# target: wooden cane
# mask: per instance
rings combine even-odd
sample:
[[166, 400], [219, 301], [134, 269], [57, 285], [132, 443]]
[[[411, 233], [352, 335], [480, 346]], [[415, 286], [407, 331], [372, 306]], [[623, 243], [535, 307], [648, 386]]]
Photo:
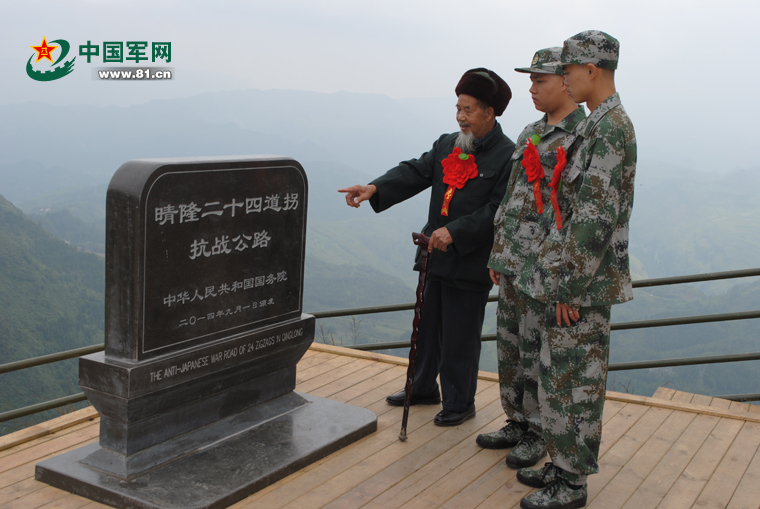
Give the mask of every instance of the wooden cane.
[[419, 327], [425, 282], [428, 257], [428, 248], [429, 238], [421, 233], [412, 233], [412, 237], [415, 244], [421, 248], [421, 259], [419, 277], [416, 293], [416, 300], [411, 339], [411, 346], [409, 354], [409, 360], [405, 390], [404, 408], [401, 429], [399, 436], [399, 441], [406, 441], [407, 437], [406, 431], [411, 400], [414, 377], [415, 365], [415, 360], [417, 349], [417, 342], [419, 335]]

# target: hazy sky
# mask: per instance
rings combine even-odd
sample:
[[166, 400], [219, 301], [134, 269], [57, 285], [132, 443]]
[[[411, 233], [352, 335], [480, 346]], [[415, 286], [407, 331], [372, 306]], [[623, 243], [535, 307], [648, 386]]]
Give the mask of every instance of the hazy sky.
[[[561, 44], [564, 39], [585, 29], [601, 29], [621, 40], [621, 58], [617, 78], [618, 89], [634, 124], [646, 157], [723, 171], [739, 166], [756, 167], [755, 135], [750, 120], [760, 114], [757, 92], [760, 72], [756, 56], [760, 47], [760, 2], [662, 0], [658, 1], [618, 2], [585, 0], [519, 2], [482, 0], [458, 1], [443, 0], [363, 2], [354, 0], [206, 1], [79, 0], [1, 1], [0, 8], [0, 105], [36, 100], [57, 104], [67, 103], [126, 104], [170, 97], [184, 97], [207, 91], [253, 88], [299, 89], [328, 93], [339, 91], [385, 94], [394, 98], [452, 96], [456, 82], [465, 69], [482, 66], [492, 68], [508, 81], [516, 96], [527, 96], [528, 78], [513, 71], [514, 67], [528, 65], [536, 49]], [[43, 38], [69, 40], [74, 55], [80, 43], [136, 40], [171, 41], [175, 80], [169, 83], [150, 82], [123, 84], [97, 82], [91, 78], [91, 69], [105, 64], [77, 57], [74, 73], [56, 82], [37, 83], [27, 77], [23, 67]]]

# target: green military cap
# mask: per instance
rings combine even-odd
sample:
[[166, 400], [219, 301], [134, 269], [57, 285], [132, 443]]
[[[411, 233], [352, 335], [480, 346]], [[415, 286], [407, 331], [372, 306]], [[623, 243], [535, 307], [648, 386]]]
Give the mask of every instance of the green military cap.
[[515, 68], [515, 71], [523, 73], [531, 73], [554, 74], [563, 75], [562, 64], [560, 60], [562, 49], [561, 47], [551, 47], [543, 49], [537, 51], [534, 56], [530, 67], [524, 68]]
[[561, 57], [561, 61], [563, 65], [574, 64], [585, 65], [590, 63], [600, 68], [616, 70], [619, 56], [619, 41], [610, 35], [600, 31], [594, 30], [590, 30], [577, 34], [570, 38], [564, 41]]

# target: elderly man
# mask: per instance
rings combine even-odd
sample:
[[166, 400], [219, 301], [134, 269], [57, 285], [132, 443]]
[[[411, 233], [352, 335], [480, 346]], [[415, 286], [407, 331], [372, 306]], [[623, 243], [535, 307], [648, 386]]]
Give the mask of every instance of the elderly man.
[[541, 333], [539, 396], [544, 441], [552, 461], [539, 470], [521, 469], [516, 476], [521, 483], [542, 489], [524, 498], [520, 506], [525, 509], [566, 509], [584, 507], [587, 499], [587, 476], [599, 472], [598, 457], [601, 439], [610, 339], [610, 306], [633, 299], [628, 256], [628, 226], [632, 210], [637, 150], [634, 129], [616, 91], [614, 77], [618, 62], [619, 42], [601, 31], [586, 31], [565, 40], [561, 58], [570, 95], [577, 103], [586, 103], [591, 113], [576, 129], [575, 150], [562, 177], [557, 198], [562, 228], [551, 230], [534, 257], [527, 261], [517, 287], [545, 306], [544, 327]]
[[583, 107], [579, 107], [568, 94], [560, 61], [561, 47], [541, 49], [535, 53], [530, 67], [514, 69], [522, 73], [530, 73], [531, 86], [529, 90], [536, 109], [545, 113], [541, 119], [526, 126], [518, 138], [507, 193], [497, 213], [495, 224], [495, 240], [489, 264], [492, 279], [499, 287], [499, 299], [497, 311], [497, 353], [502, 405], [509, 419], [501, 430], [479, 435], [475, 441], [482, 447], [496, 449], [513, 447], [506, 459], [506, 464], [514, 469], [535, 465], [546, 452], [543, 437], [538, 394], [540, 331], [543, 326], [543, 306], [515, 288], [514, 284], [529, 256], [536, 251], [549, 229], [558, 227], [541, 221], [545, 208], [552, 209], [553, 186], [562, 171], [575, 137], [575, 128], [585, 117]]
[[[493, 239], [493, 217], [505, 192], [510, 172], [509, 160], [516, 145], [503, 133], [496, 118], [504, 112], [511, 98], [510, 88], [497, 74], [482, 67], [467, 71], [456, 86], [458, 133], [442, 135], [421, 158], [403, 162], [369, 184], [341, 189], [349, 206], [356, 207], [368, 199], [375, 212], [380, 212], [427, 189], [432, 188], [427, 224], [423, 232], [430, 237], [426, 285], [419, 329], [418, 349], [411, 404], [438, 404], [443, 398], [443, 410], [435, 417], [434, 424], [442, 426], [456, 426], [475, 415], [475, 397], [485, 305], [492, 285], [487, 266]], [[387, 397], [388, 404], [402, 406], [404, 401], [404, 391]], [[440, 392], [436, 379], [439, 374], [441, 383]]]

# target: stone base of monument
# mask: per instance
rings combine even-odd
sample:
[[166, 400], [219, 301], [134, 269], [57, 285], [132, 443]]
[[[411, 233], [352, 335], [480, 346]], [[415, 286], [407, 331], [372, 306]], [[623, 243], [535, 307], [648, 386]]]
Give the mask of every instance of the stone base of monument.
[[40, 463], [36, 466], [36, 479], [56, 487], [119, 508], [128, 507], [163, 508], [171, 507], [194, 508], [218, 508], [225, 507], [365, 436], [376, 430], [376, 415], [365, 409], [305, 394], [294, 392], [248, 409], [234, 416], [205, 427], [185, 437], [188, 442], [214, 444], [188, 451], [186, 455], [127, 481], [88, 466], [86, 461], [103, 450], [96, 443]]
[[37, 464], [35, 477], [39, 481], [115, 507], [182, 508], [225, 507], [377, 430], [377, 418], [371, 410], [295, 392], [296, 366], [314, 338], [314, 316], [304, 315], [296, 319], [244, 333], [213, 343], [143, 361], [129, 362], [99, 353], [80, 358], [80, 384], [91, 403], [101, 413], [99, 442]]

